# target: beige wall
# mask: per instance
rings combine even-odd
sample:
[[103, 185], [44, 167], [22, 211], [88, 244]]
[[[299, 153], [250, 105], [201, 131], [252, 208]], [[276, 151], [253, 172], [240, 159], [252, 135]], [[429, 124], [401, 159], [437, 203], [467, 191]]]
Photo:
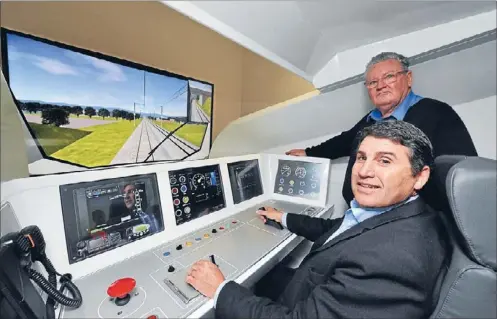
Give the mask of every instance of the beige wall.
[[241, 116], [310, 91], [314, 89], [311, 84], [263, 58], [252, 53], [228, 39], [182, 15], [160, 3], [148, 1], [132, 2], [105, 1], [71, 2], [8, 2], [2, 1], [1, 6], [1, 26], [76, 46], [213, 83], [215, 87], [213, 129], [213, 139], [228, 124]]
[[311, 83], [264, 58], [248, 50], [244, 50], [243, 59], [243, 71], [241, 116], [249, 114], [262, 109], [268, 106], [274, 105], [312, 91], [317, 91]]

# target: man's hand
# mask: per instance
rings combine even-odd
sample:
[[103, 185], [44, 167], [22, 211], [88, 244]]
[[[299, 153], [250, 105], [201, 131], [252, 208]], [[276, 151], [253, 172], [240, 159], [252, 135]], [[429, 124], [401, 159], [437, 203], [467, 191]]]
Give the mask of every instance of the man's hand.
[[193, 286], [194, 288], [205, 296], [213, 299], [217, 289], [221, 283], [225, 280], [224, 276], [220, 270], [216, 265], [209, 261], [204, 260], [200, 260], [193, 264], [187, 274], [186, 282]]
[[293, 150], [288, 151], [285, 153], [286, 155], [299, 156], [307, 156], [305, 149], [291, 149]]
[[282, 222], [282, 219], [283, 213], [279, 211], [276, 209], [269, 207], [265, 207], [266, 210], [265, 211], [261, 210], [259, 210], [256, 212], [263, 221], [266, 222], [266, 217], [270, 219], [274, 220], [280, 223]]

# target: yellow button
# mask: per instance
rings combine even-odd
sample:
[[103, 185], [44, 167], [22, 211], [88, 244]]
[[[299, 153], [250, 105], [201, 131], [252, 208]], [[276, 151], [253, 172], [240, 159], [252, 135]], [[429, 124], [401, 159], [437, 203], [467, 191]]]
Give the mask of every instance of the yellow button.
[[203, 237], [205, 238], [209, 238], [211, 236], [209, 234], [205, 233]]
[[187, 243], [186, 241], [186, 246], [188, 246], [188, 247], [192, 245], [193, 243], [189, 241]]

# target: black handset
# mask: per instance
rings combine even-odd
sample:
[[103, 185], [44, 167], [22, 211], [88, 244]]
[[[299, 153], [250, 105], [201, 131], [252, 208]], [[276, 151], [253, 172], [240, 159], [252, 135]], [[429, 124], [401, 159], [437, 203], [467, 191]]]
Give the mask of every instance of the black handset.
[[[65, 306], [76, 308], [80, 307], [82, 303], [82, 297], [80, 291], [71, 281], [72, 277], [70, 273], [62, 275], [58, 273], [45, 253], [46, 244], [40, 229], [36, 226], [29, 226], [16, 233], [12, 233], [8, 234], [1, 239], [1, 244], [2, 252], [13, 251], [11, 255], [11, 259], [17, 258], [17, 263], [10, 261], [9, 264], [2, 265], [2, 267], [16, 267], [25, 272], [29, 278], [35, 282], [47, 295], [45, 307], [46, 317], [36, 311], [36, 318], [40, 318], [55, 319], [55, 302]], [[9, 296], [19, 296], [24, 299], [24, 292], [8, 291], [9, 289], [16, 289], [20, 286], [11, 282], [7, 282], [2, 286], [6, 286], [4, 295]], [[48, 281], [43, 275], [31, 268], [32, 264], [38, 261], [43, 265], [48, 274]], [[8, 269], [2, 269], [3, 281], [8, 281]], [[57, 275], [60, 276], [60, 290], [57, 289]], [[73, 298], [63, 295], [66, 289], [69, 291]], [[29, 305], [29, 300], [23, 302]], [[14, 280], [17, 278], [9, 278]], [[20, 316], [21, 318], [26, 316]]]

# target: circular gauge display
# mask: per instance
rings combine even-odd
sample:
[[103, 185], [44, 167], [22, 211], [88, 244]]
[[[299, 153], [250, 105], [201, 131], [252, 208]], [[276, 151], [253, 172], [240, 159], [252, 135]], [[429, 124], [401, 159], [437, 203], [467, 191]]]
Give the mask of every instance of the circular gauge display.
[[304, 178], [306, 175], [306, 169], [303, 167], [297, 167], [295, 171], [295, 175], [299, 178]]
[[201, 187], [199, 186], [205, 187], [205, 176], [202, 174], [198, 174], [197, 172], [192, 178], [192, 183], [195, 188]]
[[288, 165], [284, 165], [283, 167], [282, 165], [281, 171], [281, 175], [286, 176], [284, 177], [288, 177], [291, 173], [291, 169]]

